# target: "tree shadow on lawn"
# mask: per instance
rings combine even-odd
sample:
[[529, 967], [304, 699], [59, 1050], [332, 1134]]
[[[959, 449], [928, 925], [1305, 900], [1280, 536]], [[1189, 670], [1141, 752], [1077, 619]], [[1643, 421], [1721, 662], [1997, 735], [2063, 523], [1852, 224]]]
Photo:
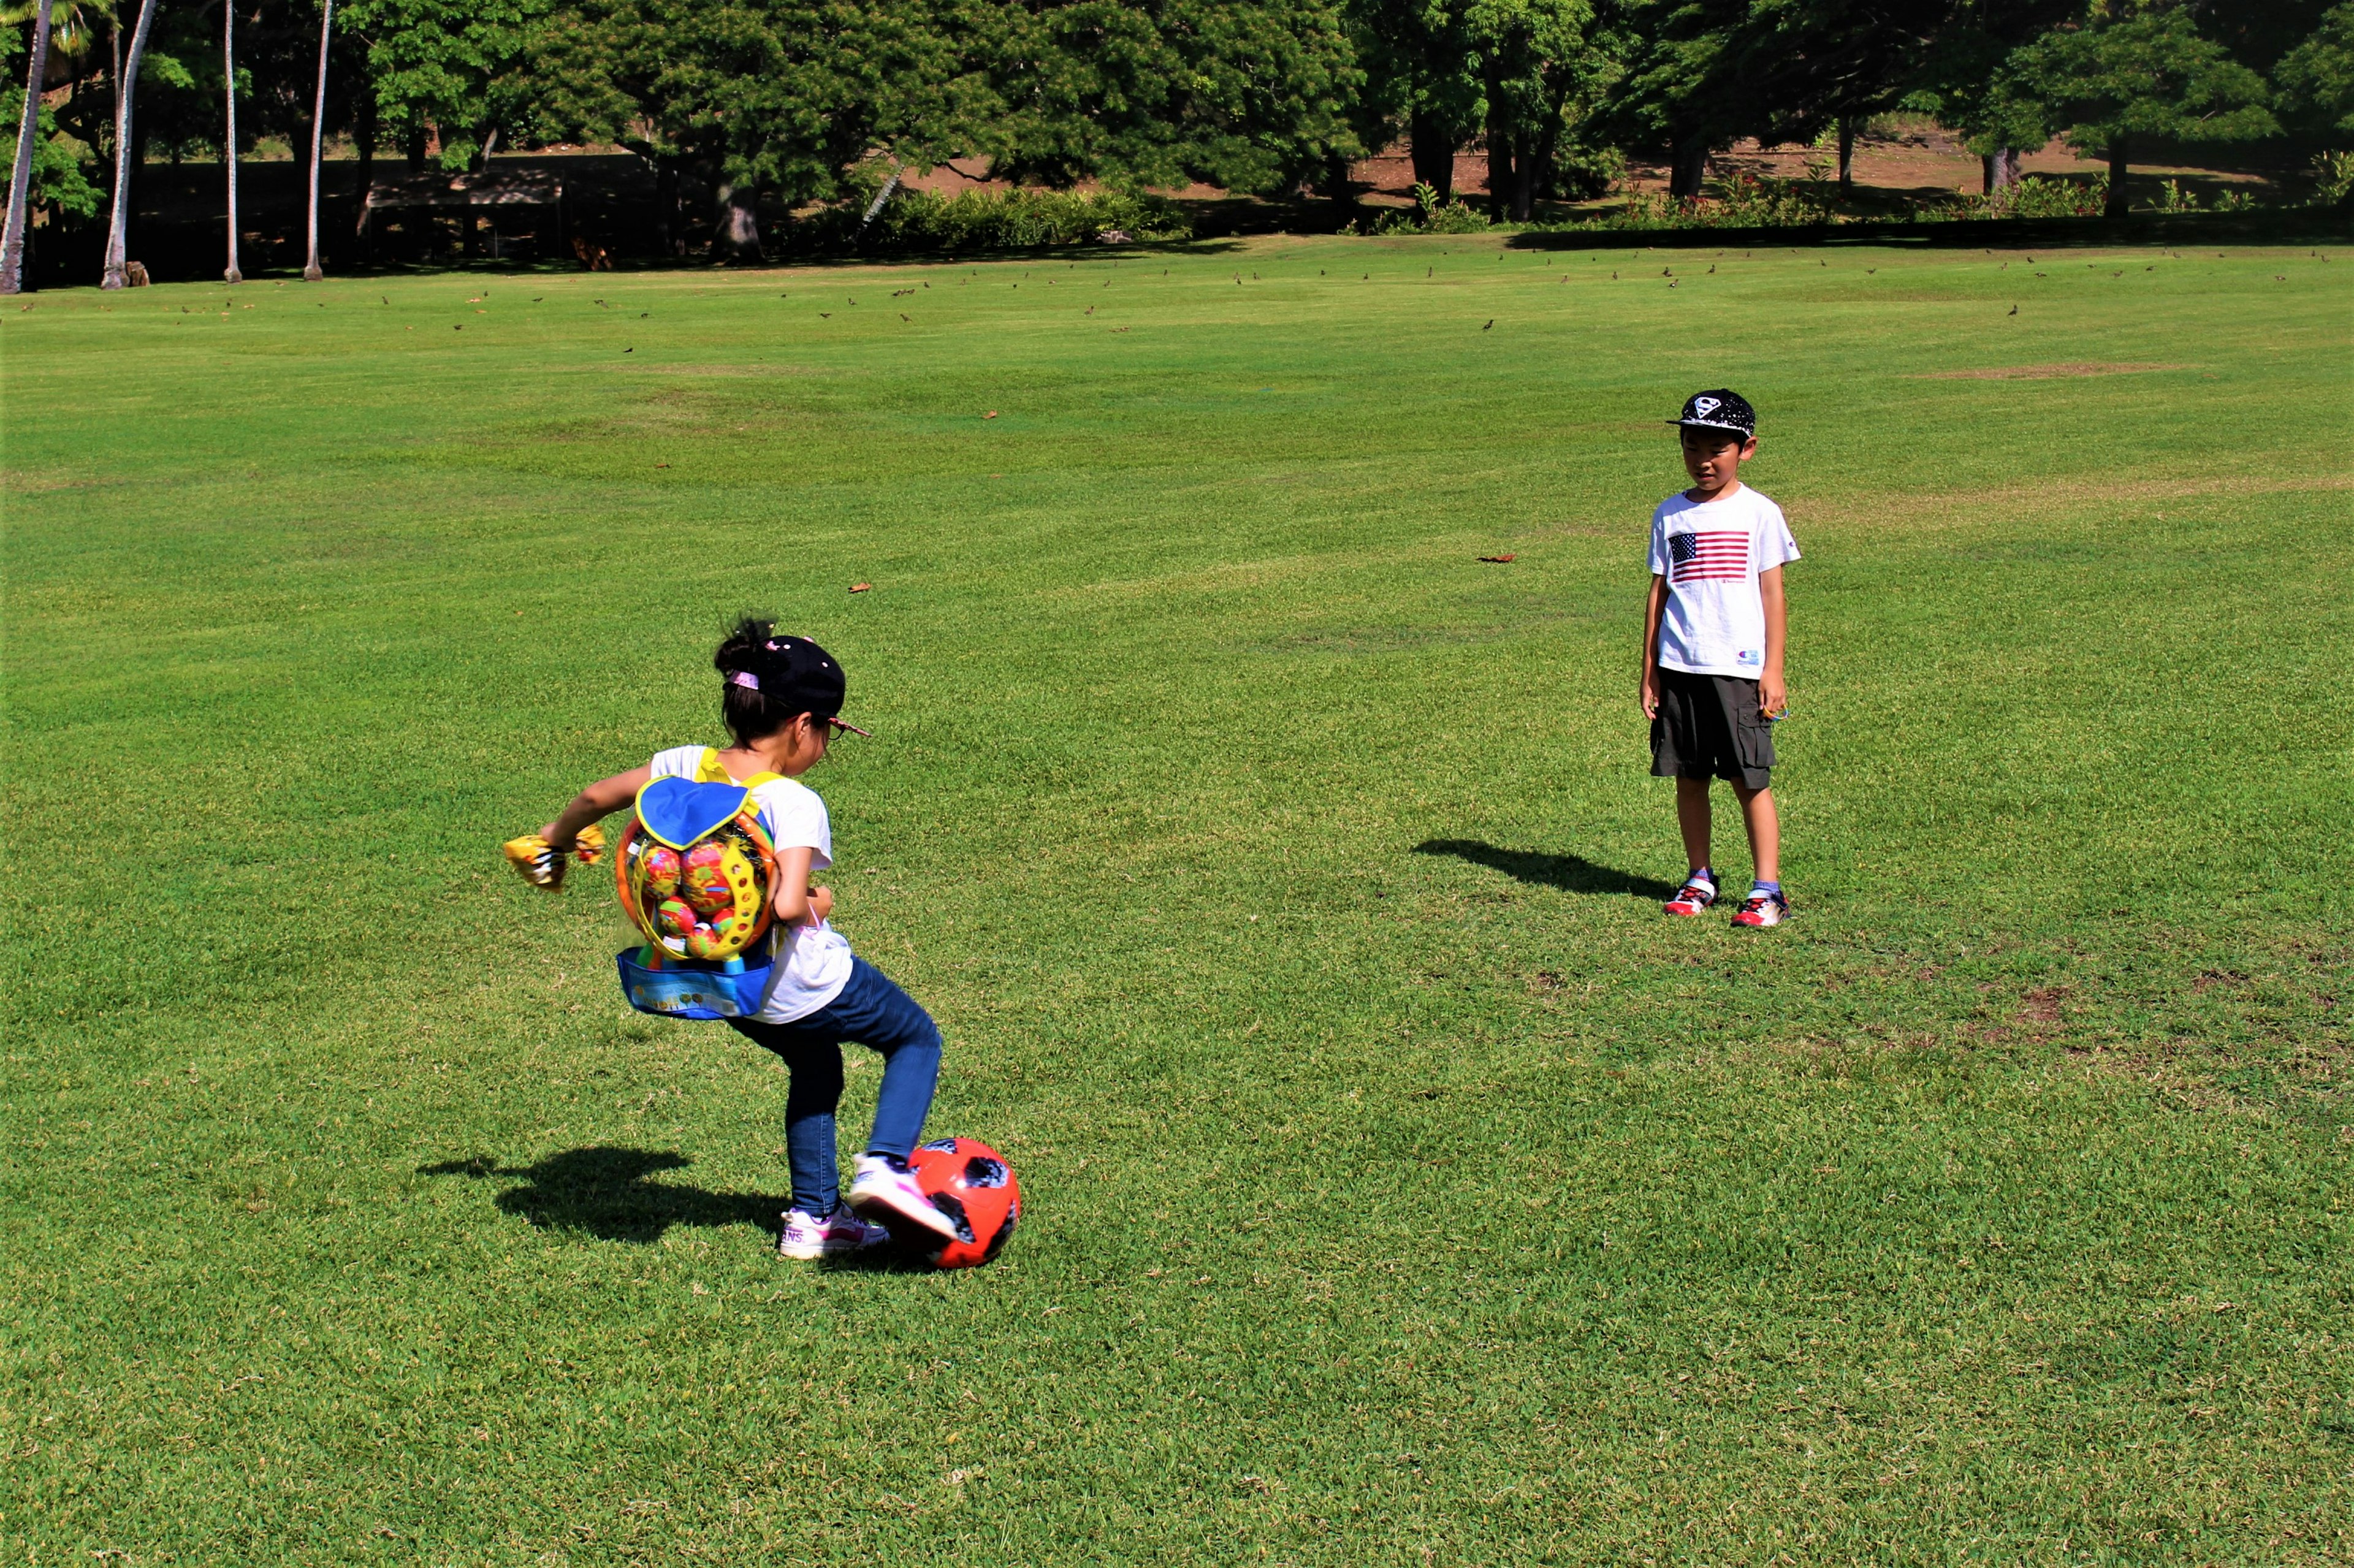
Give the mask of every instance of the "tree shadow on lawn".
[[486, 1156], [419, 1167], [419, 1174], [519, 1179], [525, 1183], [498, 1193], [495, 1207], [536, 1226], [583, 1232], [599, 1238], [652, 1245], [673, 1224], [718, 1227], [742, 1224], [776, 1234], [788, 1198], [753, 1193], [726, 1193], [646, 1180], [654, 1172], [684, 1168], [691, 1160], [677, 1152], [596, 1146], [561, 1151], [520, 1169], [502, 1167]]
[[1574, 854], [1554, 854], [1507, 849], [1479, 841], [1433, 838], [1415, 847], [1416, 854], [1454, 856], [1500, 871], [1527, 884], [1553, 887], [1565, 892], [1664, 899], [1677, 892], [1674, 885], [1594, 863]]

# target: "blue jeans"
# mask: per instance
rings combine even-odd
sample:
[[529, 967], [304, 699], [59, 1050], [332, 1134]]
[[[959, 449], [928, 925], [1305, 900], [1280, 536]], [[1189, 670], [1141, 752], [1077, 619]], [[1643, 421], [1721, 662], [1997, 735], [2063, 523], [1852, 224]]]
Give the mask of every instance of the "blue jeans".
[[868, 1152], [908, 1158], [919, 1139], [936, 1086], [941, 1053], [941, 1037], [932, 1019], [884, 973], [864, 959], [854, 958], [853, 975], [829, 1005], [787, 1024], [729, 1018], [736, 1031], [782, 1058], [790, 1076], [786, 1112], [786, 1136], [794, 1208], [821, 1216], [831, 1213], [839, 1202], [839, 1164], [835, 1116], [844, 1082], [840, 1043], [853, 1041], [883, 1054], [885, 1061]]

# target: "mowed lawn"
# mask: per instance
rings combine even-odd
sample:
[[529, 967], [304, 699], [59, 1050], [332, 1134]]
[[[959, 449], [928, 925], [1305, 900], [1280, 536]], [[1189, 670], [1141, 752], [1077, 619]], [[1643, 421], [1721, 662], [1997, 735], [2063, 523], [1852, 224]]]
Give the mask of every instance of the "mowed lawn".
[[[2271, 250], [1544, 250], [1436, 237], [849, 270], [436, 277], [36, 295], [5, 310], [5, 1123], [0, 1551], [7, 1563], [2344, 1563], [2354, 1558], [2354, 895], [2353, 255]], [[1026, 1217], [998, 1264], [961, 1275], [780, 1264], [782, 1071], [723, 1029], [634, 1015], [613, 983], [620, 920], [601, 873], [549, 899], [507, 872], [497, 844], [663, 745], [718, 738], [710, 647], [743, 609], [768, 609], [844, 659], [855, 737], [811, 778], [832, 808], [840, 927], [939, 1017], [950, 1044], [931, 1130], [984, 1138], [1016, 1163]], [[1691, 391], [1730, 383], [1763, 411], [1755, 481], [1793, 521], [1791, 718], [1778, 732], [1793, 923], [1762, 935], [1658, 913], [1683, 863], [1634, 698], [1649, 508], [1683, 481], [1665, 420]], [[877, 1074], [854, 1051], [844, 1141], [863, 1136]], [[1750, 869], [1728, 801], [1716, 862]]]

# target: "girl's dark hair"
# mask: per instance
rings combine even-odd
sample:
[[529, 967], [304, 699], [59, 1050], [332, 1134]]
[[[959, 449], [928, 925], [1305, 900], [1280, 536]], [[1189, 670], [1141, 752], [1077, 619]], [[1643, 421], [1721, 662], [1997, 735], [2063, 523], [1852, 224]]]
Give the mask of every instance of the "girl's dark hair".
[[[723, 721], [738, 746], [747, 746], [788, 726], [806, 707], [774, 700], [767, 692], [730, 682], [723, 686]], [[776, 634], [773, 621], [748, 617], [738, 620], [727, 633], [714, 656], [714, 666], [725, 678], [738, 673], [759, 673], [773, 662], [768, 650]]]

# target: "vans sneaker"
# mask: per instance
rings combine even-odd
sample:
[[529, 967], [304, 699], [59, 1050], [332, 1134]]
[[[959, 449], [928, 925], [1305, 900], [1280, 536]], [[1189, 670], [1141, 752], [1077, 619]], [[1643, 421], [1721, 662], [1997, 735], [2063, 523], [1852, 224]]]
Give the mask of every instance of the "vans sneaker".
[[1714, 885], [1704, 877], [1694, 874], [1663, 906], [1663, 912], [1669, 916], [1688, 917], [1699, 916], [1718, 899], [1718, 892]]
[[890, 1225], [921, 1229], [947, 1241], [956, 1239], [955, 1223], [922, 1191], [906, 1160], [888, 1155], [864, 1154], [856, 1159], [848, 1202], [861, 1217]]
[[782, 1258], [810, 1260], [849, 1254], [886, 1244], [891, 1237], [885, 1228], [864, 1220], [844, 1204], [838, 1203], [831, 1214], [821, 1217], [795, 1208], [785, 1212], [777, 1252]]
[[1787, 916], [1789, 908], [1787, 899], [1780, 892], [1754, 892], [1744, 902], [1741, 907], [1732, 917], [1732, 924], [1738, 927], [1767, 927], [1778, 925]]

